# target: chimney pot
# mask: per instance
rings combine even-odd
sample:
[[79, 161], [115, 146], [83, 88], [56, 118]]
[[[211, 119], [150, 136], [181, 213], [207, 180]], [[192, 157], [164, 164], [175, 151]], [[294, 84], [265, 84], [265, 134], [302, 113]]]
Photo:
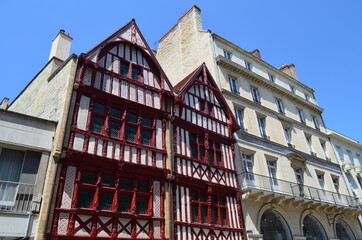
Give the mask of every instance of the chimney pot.
[[260, 59], [261, 59], [261, 56], [260, 52], [256, 47], [251, 53], [252, 55]]
[[279, 70], [285, 73], [290, 76], [299, 81], [298, 76], [296, 72], [296, 69], [294, 64], [282, 64], [282, 66], [277, 68], [279, 69]]

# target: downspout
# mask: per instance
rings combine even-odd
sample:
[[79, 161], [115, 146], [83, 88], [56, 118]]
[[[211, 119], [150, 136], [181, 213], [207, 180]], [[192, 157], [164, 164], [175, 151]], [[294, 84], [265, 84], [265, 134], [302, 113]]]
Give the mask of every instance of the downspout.
[[[62, 112], [58, 127], [59, 127], [59, 131], [57, 131], [55, 139], [58, 141], [54, 142], [55, 146], [51, 155], [54, 158], [50, 162], [49, 170], [54, 169], [54, 171], [50, 171], [50, 175], [48, 177], [51, 183], [45, 184], [44, 192], [49, 191], [48, 204], [46, 211], [44, 211], [43, 215], [41, 220], [39, 214], [39, 219], [37, 235], [35, 239], [40, 240], [40, 239], [45, 240], [46, 238], [48, 223], [53, 221], [49, 217], [51, 209], [52, 203], [56, 200], [52, 198], [55, 190], [56, 182], [56, 178], [58, 170], [58, 165], [61, 155], [65, 134], [70, 106], [73, 87], [74, 80], [76, 76], [77, 66], [77, 57], [74, 53], [71, 57], [75, 60], [71, 73], [69, 77], [68, 82], [66, 89], [63, 112]], [[39, 222], [43, 219], [43, 223]], [[45, 189], [50, 187], [50, 189]], [[74, 72], [73, 68], [75, 68]]]

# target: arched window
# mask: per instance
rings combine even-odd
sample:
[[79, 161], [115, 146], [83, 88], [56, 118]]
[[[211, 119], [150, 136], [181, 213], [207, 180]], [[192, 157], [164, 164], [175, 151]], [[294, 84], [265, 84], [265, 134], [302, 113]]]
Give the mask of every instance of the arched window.
[[283, 217], [277, 212], [273, 210], [268, 210], [263, 213], [261, 220], [261, 232], [263, 235], [263, 240], [291, 240], [292, 238], [290, 230], [288, 225]]
[[340, 220], [341, 221], [337, 221], [336, 225], [336, 229], [337, 237], [339, 240], [354, 240], [356, 239], [352, 231], [348, 225], [344, 221]]
[[328, 239], [324, 229], [319, 221], [314, 217], [310, 215], [308, 215], [304, 218], [303, 223], [303, 233], [307, 240], [326, 240]]

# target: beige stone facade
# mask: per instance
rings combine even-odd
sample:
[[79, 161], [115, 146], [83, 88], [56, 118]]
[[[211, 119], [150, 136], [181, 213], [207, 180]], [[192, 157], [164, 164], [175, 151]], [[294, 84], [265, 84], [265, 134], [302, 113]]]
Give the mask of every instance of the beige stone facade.
[[314, 90], [300, 82], [293, 64], [286, 65], [276, 68], [262, 60], [258, 50], [248, 52], [214, 33], [202, 29], [201, 10], [193, 5], [160, 40], [157, 58], [173, 85], [184, 77], [197, 66], [205, 62], [220, 88], [239, 122], [241, 129], [235, 136], [238, 144], [235, 151], [242, 194], [242, 205], [248, 239], [263, 239], [263, 234], [275, 234], [274, 239], [313, 239], [333, 239], [344, 238], [340, 228], [351, 228], [349, 239], [362, 239], [362, 234], [357, 217], [361, 213], [358, 201], [348, 189], [343, 173], [336, 157], [321, 115], [324, 111], [317, 103], [314, 94]]

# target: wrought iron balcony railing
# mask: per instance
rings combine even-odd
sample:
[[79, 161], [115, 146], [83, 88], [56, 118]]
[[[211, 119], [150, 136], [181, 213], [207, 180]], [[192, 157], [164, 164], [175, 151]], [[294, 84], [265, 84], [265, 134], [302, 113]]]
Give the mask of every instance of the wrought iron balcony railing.
[[17, 182], [3, 181], [0, 180], [0, 212], [26, 213], [30, 212], [31, 210], [33, 197], [35, 186], [34, 184], [26, 184]]
[[245, 172], [241, 174], [242, 178], [242, 186], [243, 190], [248, 189], [255, 189], [255, 190], [272, 192], [277, 194], [289, 196], [301, 199], [311, 200], [334, 205], [354, 207], [359, 207], [358, 198], [347, 195], [341, 194], [337, 192], [328, 191], [323, 189], [307, 186], [301, 183], [292, 182], [270, 177], [252, 173], [247, 173]]

